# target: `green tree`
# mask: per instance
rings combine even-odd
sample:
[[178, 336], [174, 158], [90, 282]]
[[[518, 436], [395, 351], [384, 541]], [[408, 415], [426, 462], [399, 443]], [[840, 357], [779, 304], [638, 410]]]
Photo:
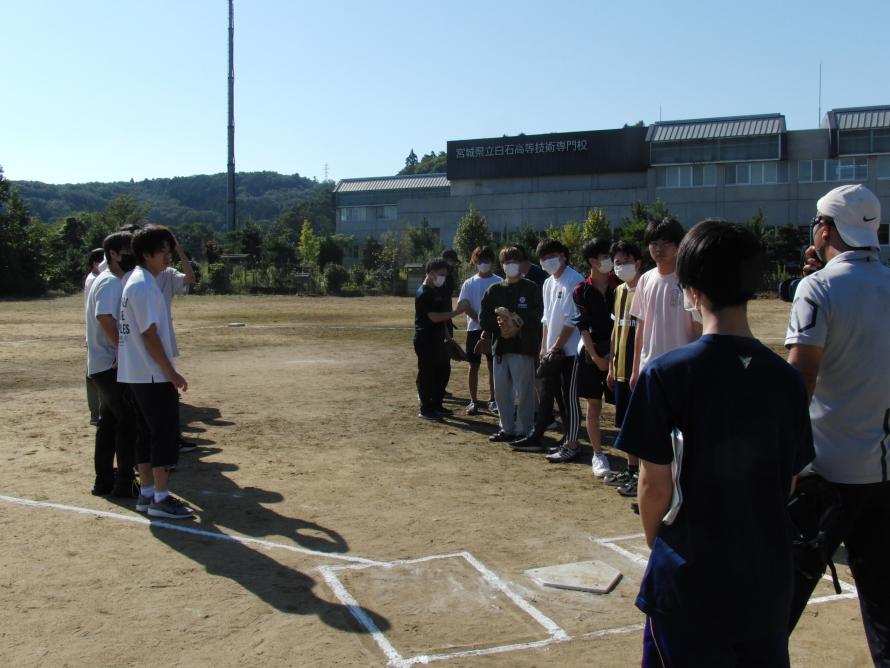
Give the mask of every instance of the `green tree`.
[[408, 174], [412, 174], [418, 164], [419, 160], [416, 154], [412, 148], [409, 153], [405, 160], [405, 166], [401, 173]]
[[454, 245], [461, 257], [468, 261], [477, 246], [492, 246], [493, 240], [486, 219], [471, 205], [469, 210], [459, 221], [454, 241]]
[[319, 239], [316, 235], [309, 220], [307, 219], [303, 221], [298, 247], [301, 259], [304, 266], [309, 267], [314, 267], [318, 266], [318, 262], [321, 244]]
[[612, 239], [612, 231], [607, 220], [604, 210], [600, 208], [592, 208], [587, 211], [586, 217], [583, 226], [583, 236], [585, 240], [591, 240], [597, 238], [601, 238]]
[[584, 234], [584, 228], [582, 224], [575, 222], [569, 222], [564, 225], [561, 230], [558, 238], [567, 248], [569, 252], [568, 263], [574, 266], [582, 268], [582, 274], [584, 270], [584, 263], [581, 254], [582, 247], [587, 239]]
[[363, 245], [361, 251], [361, 262], [365, 269], [369, 271], [373, 271], [379, 267], [381, 262], [381, 256], [383, 249], [382, 245], [375, 237], [368, 236]]
[[0, 295], [14, 297], [37, 296], [43, 294], [46, 289], [46, 283], [43, 276], [47, 262], [46, 249], [48, 245], [48, 236], [46, 228], [37, 221], [33, 221], [27, 206], [17, 188], [12, 187], [4, 176], [0, 166]]
[[248, 261], [248, 265], [255, 268], [260, 262], [263, 255], [263, 230], [254, 222], [248, 218], [243, 223], [240, 230], [239, 251], [249, 256]]
[[408, 247], [408, 255], [411, 260], [422, 260], [430, 257], [433, 253], [440, 245], [438, 237], [433, 231], [426, 218], [422, 218], [420, 226], [406, 228], [408, 229], [406, 235]]
[[331, 236], [325, 236], [320, 239], [318, 262], [319, 268], [324, 270], [327, 265], [342, 265], [344, 256], [344, 248]]
[[112, 229], [116, 230], [126, 225], [137, 224], [142, 224], [146, 218], [151, 209], [150, 205], [144, 204], [131, 195], [124, 194], [118, 196], [110, 202], [103, 214], [105, 219]]

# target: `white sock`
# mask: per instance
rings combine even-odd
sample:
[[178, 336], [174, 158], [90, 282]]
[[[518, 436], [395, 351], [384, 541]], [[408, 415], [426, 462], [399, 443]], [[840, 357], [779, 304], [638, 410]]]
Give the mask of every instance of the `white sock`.
[[149, 486], [142, 486], [140, 492], [141, 495], [147, 497], [153, 497], [155, 490], [155, 485]]
[[160, 503], [169, 496], [169, 491], [165, 490], [156, 490], [154, 493], [154, 503]]

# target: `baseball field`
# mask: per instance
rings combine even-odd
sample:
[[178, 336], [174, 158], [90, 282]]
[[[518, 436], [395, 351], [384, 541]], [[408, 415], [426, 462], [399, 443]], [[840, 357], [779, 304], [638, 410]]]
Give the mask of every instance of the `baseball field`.
[[[200, 448], [183, 456], [171, 488], [198, 511], [195, 521], [151, 521], [134, 511], [134, 502], [91, 496], [93, 435], [85, 400], [82, 296], [0, 303], [0, 666], [407, 666], [429, 662], [447, 666], [638, 666], [643, 616], [633, 605], [647, 555], [638, 519], [624, 499], [591, 475], [589, 446], [581, 463], [549, 466], [541, 455], [517, 454], [485, 437], [496, 429], [494, 415], [464, 416], [467, 365], [454, 363], [450, 386], [455, 416], [437, 424], [416, 419], [412, 338], [413, 300], [400, 298], [188, 297], [174, 302], [174, 320], [182, 353], [177, 365], [190, 384], [183, 398], [184, 435]], [[841, 553], [837, 570], [846, 587], [839, 597], [827, 583], [821, 584], [790, 642], [793, 666], [869, 666], [870, 662], [851, 578]], [[620, 570], [624, 577], [611, 593], [603, 595], [543, 588], [524, 573], [528, 568], [598, 559]], [[789, 305], [762, 299], [749, 307], [755, 333], [780, 353]], [[603, 417], [605, 443], [615, 439], [610, 406]], [[606, 448], [615, 465], [621, 456]]]

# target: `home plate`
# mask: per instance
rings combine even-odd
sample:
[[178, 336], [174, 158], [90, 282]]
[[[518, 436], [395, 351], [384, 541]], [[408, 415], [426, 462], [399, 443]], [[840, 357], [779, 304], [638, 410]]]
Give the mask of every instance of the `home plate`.
[[528, 576], [543, 586], [601, 594], [609, 593], [622, 578], [621, 572], [605, 563], [597, 560], [592, 560], [526, 570]]

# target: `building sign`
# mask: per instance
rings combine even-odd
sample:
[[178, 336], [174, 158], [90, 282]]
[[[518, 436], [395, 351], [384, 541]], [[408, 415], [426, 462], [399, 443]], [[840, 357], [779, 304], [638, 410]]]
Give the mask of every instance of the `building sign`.
[[534, 176], [637, 171], [646, 169], [648, 157], [645, 142], [646, 128], [626, 128], [615, 130], [508, 137], [491, 139], [448, 141], [448, 180]]

